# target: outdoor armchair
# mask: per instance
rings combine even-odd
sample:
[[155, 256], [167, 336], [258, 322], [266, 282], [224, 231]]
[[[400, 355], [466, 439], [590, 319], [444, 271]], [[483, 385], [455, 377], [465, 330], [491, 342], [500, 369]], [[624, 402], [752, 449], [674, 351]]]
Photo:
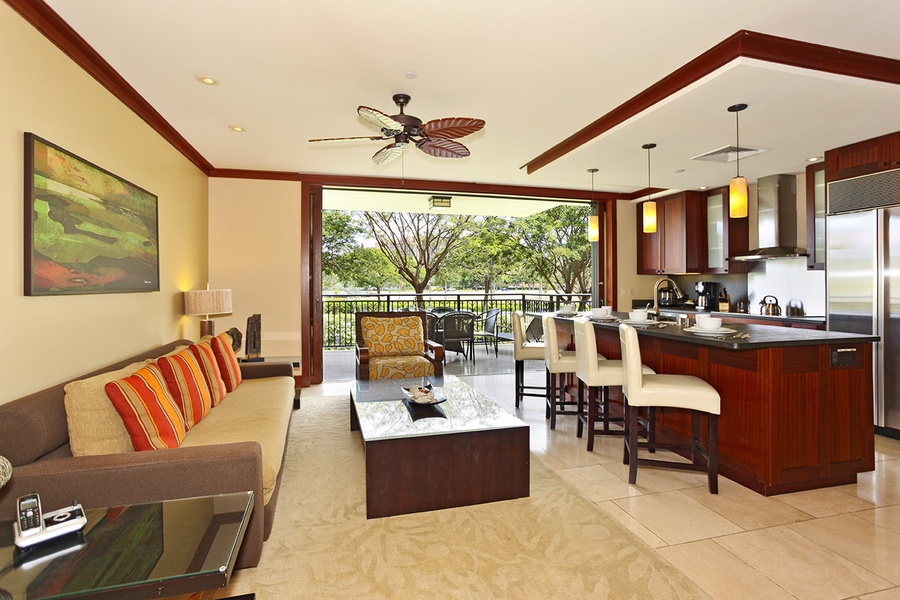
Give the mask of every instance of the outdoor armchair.
[[443, 376], [444, 347], [426, 338], [426, 316], [424, 312], [357, 312], [356, 316], [356, 375], [358, 380], [436, 376]]

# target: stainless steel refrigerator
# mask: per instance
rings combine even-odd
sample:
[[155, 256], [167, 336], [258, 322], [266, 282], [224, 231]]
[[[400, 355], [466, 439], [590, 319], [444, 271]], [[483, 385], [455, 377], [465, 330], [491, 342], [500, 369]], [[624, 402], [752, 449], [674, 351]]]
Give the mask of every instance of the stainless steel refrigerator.
[[900, 169], [829, 183], [828, 188], [828, 206], [826, 220], [826, 262], [827, 324], [828, 330], [878, 335], [882, 339], [873, 347], [876, 433], [900, 438]]

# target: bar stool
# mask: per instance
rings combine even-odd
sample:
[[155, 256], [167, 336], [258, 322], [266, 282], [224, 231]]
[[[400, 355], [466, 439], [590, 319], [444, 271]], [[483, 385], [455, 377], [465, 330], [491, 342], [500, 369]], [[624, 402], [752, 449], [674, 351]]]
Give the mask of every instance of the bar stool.
[[544, 354], [547, 373], [547, 385], [546, 396], [547, 408], [546, 417], [550, 419], [550, 428], [555, 429], [557, 415], [564, 414], [578, 415], [578, 410], [567, 410], [566, 407], [576, 405], [576, 402], [565, 401], [567, 374], [576, 374], [576, 351], [560, 350], [555, 321], [553, 317], [545, 315], [542, 319], [545, 340], [544, 345]]
[[[524, 396], [546, 398], [546, 390], [538, 386], [525, 386], [524, 381], [524, 360], [544, 360], [544, 342], [529, 342], [526, 338], [526, 329], [523, 311], [515, 311], [512, 316], [513, 339], [514, 343], [515, 377], [515, 407], [519, 407]], [[541, 393], [530, 393], [525, 390], [541, 390]]]
[[[699, 471], [707, 472], [709, 493], [718, 494], [718, 416], [720, 412], [720, 396], [712, 386], [698, 377], [686, 375], [662, 374], [644, 375], [640, 367], [641, 363], [640, 349], [637, 332], [633, 327], [623, 323], [618, 327], [624, 368], [625, 422], [624, 464], [629, 464], [629, 484], [635, 484], [638, 465]], [[639, 443], [637, 437], [637, 420], [639, 407], [660, 408], [679, 408], [691, 411], [692, 431], [691, 444], [677, 444], [659, 443], [654, 440]], [[638, 458], [638, 448], [648, 448], [678, 450], [689, 450], [691, 454], [691, 463]], [[704, 449], [701, 443], [700, 419], [702, 412], [708, 416], [708, 446]], [[700, 455], [707, 461], [705, 465], [700, 462]]]
[[[610, 429], [610, 422], [618, 422], [624, 424], [624, 418], [610, 417], [609, 398], [609, 387], [623, 385], [623, 364], [621, 360], [609, 360], [598, 353], [594, 327], [587, 318], [574, 318], [576, 363], [576, 374], [579, 380], [578, 385], [579, 389], [578, 394], [579, 402], [577, 436], [581, 439], [585, 423], [588, 431], [587, 450], [593, 451], [594, 435], [624, 435], [624, 429]], [[583, 406], [584, 390], [587, 385], [587, 403], [588, 409], [586, 415]], [[641, 364], [643, 374], [656, 374], [651, 368]], [[602, 429], [597, 429], [596, 424], [602, 416]], [[598, 395], [598, 390], [602, 395], [602, 402]]]

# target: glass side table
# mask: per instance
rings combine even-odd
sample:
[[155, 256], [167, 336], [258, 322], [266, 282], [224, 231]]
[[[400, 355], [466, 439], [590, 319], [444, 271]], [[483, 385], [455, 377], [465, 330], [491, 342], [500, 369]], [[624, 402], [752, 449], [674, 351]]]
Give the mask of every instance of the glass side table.
[[227, 586], [253, 507], [253, 492], [249, 491], [98, 509], [85, 509], [88, 523], [82, 533], [38, 546], [28, 552], [17, 551], [13, 541], [13, 520], [0, 520], [0, 600], [27, 600], [67, 598], [147, 599], [186, 594]]

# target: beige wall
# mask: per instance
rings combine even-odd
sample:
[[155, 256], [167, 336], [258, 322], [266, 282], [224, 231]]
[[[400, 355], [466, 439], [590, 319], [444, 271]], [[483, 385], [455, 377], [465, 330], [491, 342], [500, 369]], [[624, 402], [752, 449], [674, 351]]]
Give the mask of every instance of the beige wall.
[[[198, 325], [183, 317], [181, 291], [205, 283], [207, 276], [207, 177], [5, 4], [0, 2], [0, 78], [3, 90], [0, 94], [0, 337], [1, 403], [57, 383], [172, 339], [198, 336]], [[52, 297], [24, 297], [23, 268], [24, 224], [24, 132], [32, 132], [158, 195], [161, 283], [160, 292]]]
[[301, 215], [301, 182], [214, 178], [209, 181], [209, 284], [212, 289], [229, 288], [233, 290], [233, 314], [215, 318], [215, 329], [218, 334], [236, 326], [246, 336], [246, 320], [251, 314], [260, 313], [262, 328], [262, 354], [268, 357], [301, 357], [301, 248], [300, 237]]

